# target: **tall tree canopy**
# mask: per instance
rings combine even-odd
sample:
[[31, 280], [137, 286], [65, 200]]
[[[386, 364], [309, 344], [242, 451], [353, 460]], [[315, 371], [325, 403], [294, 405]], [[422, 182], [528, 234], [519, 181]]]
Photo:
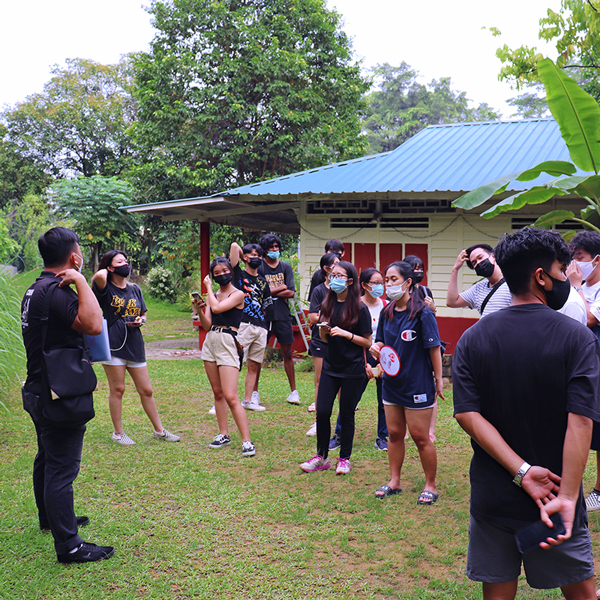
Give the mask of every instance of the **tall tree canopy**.
[[8, 139], [19, 148], [22, 154], [55, 176], [62, 176], [76, 174], [88, 177], [97, 174], [108, 176], [117, 175], [122, 172], [131, 153], [131, 143], [126, 131], [135, 116], [135, 103], [129, 91], [131, 78], [127, 61], [123, 60], [118, 65], [103, 65], [85, 59], [71, 59], [66, 61], [66, 68], [54, 67], [52, 79], [44, 85], [43, 92], [32, 95], [3, 114], [8, 128]]
[[[600, 102], [600, 2], [596, 0], [562, 0], [560, 11], [556, 12], [548, 8], [546, 16], [540, 19], [539, 39], [556, 45], [558, 56], [555, 64], [570, 76], [576, 79], [581, 87]], [[537, 70], [537, 64], [543, 57], [536, 47], [522, 46], [513, 50], [505, 45], [495, 52], [503, 63], [499, 78], [511, 82], [518, 89], [541, 85]], [[500, 31], [492, 27], [492, 32], [496, 35], [500, 35]]]
[[361, 98], [369, 87], [352, 55], [350, 40], [340, 28], [340, 15], [326, 8], [325, 0], [154, 0], [150, 8], [157, 31], [150, 52], [138, 55], [136, 62], [138, 120], [133, 129], [141, 154], [136, 172], [143, 199], [153, 201], [211, 193], [221, 189], [361, 155], [366, 150], [359, 123], [363, 105]]
[[428, 125], [470, 121], [481, 121], [498, 119], [499, 115], [485, 103], [471, 109], [465, 92], [458, 92], [451, 89], [451, 78], [434, 79], [429, 85], [420, 84], [417, 80], [419, 73], [403, 61], [397, 68], [387, 63], [378, 65], [371, 70], [378, 88], [367, 95], [367, 115], [363, 125], [366, 130], [370, 153], [386, 152], [394, 149]]
[[17, 202], [29, 194], [42, 194], [51, 182], [53, 178], [47, 174], [31, 159], [25, 156], [15, 144], [5, 138], [7, 131], [6, 127], [0, 124], [0, 209], [13, 202]]

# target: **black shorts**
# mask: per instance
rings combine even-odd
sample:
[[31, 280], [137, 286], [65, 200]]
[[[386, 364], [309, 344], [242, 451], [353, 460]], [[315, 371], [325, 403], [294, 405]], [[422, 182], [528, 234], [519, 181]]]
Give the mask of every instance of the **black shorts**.
[[309, 355], [316, 357], [324, 358], [327, 354], [327, 345], [324, 341], [319, 338], [315, 337], [311, 337], [309, 348]]
[[273, 335], [275, 336], [280, 345], [291, 345], [294, 341], [294, 337], [291, 316], [289, 320], [282, 320], [270, 321], [269, 328], [267, 345], [269, 344]]

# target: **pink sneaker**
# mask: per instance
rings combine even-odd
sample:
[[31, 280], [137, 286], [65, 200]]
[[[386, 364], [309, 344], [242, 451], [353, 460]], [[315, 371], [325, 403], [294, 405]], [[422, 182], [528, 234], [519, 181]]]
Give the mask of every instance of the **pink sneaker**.
[[346, 475], [350, 473], [351, 467], [350, 460], [346, 458], [340, 458], [339, 460], [338, 458], [338, 463], [336, 469], [336, 475]]
[[308, 472], [312, 472], [329, 469], [331, 465], [328, 458], [324, 458], [319, 455], [317, 455], [312, 458], [306, 462], [301, 464], [300, 467], [303, 471]]

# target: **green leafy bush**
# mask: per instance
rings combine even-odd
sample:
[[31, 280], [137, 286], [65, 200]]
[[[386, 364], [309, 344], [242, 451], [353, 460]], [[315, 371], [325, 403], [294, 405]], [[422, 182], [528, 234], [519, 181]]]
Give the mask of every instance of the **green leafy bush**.
[[20, 299], [17, 293], [11, 287], [11, 277], [4, 273], [0, 272], [0, 407], [8, 411], [6, 401], [8, 397], [15, 389], [20, 382], [19, 373], [25, 358], [20, 329]]
[[146, 285], [149, 295], [156, 299], [168, 302], [175, 302], [179, 292], [176, 280], [172, 271], [160, 266], [155, 266], [148, 273]]

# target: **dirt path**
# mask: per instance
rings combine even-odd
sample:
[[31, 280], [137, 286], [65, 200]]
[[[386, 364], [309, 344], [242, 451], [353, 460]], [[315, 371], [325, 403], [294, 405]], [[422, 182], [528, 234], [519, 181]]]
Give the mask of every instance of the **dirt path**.
[[193, 359], [201, 359], [201, 352], [198, 348], [198, 336], [194, 337], [169, 339], [145, 343], [146, 355], [146, 359], [156, 359], [169, 360], [182, 359], [186, 360]]

